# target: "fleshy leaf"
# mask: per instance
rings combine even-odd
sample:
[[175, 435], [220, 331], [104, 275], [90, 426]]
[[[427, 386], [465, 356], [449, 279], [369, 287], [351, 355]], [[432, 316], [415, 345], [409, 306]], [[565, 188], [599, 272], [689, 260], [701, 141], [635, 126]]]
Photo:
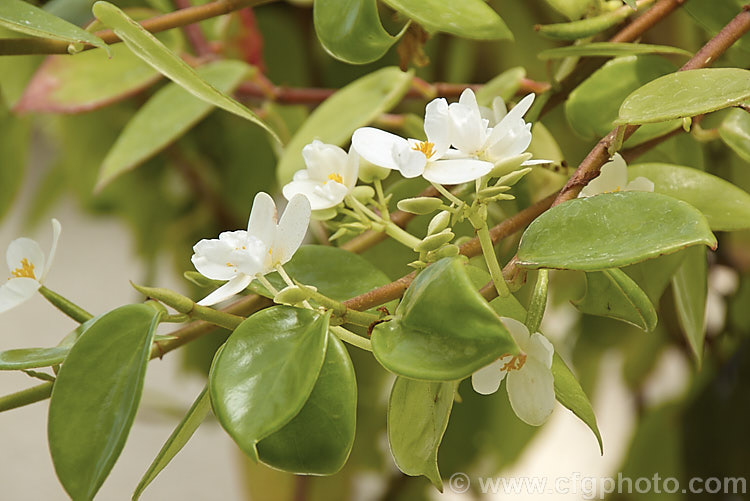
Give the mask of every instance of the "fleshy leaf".
[[522, 236], [518, 252], [519, 265], [529, 268], [548, 268], [596, 271], [625, 266], [677, 251], [692, 245], [704, 244], [715, 249], [716, 241], [705, 218], [697, 209], [686, 203], [665, 195], [645, 192], [620, 192], [575, 199], [561, 204], [547, 211], [530, 224]]
[[[741, 11], [746, 3], [746, 0], [727, 0], [719, 2], [712, 0], [691, 0], [684, 4], [683, 8], [695, 21], [706, 29], [712, 36], [719, 32], [726, 25]], [[750, 38], [746, 34], [735, 41], [735, 46], [745, 51], [750, 51]]]
[[633, 10], [626, 6], [624, 6], [613, 11], [602, 14], [597, 16], [565, 23], [559, 23], [543, 25], [537, 25], [535, 28], [540, 34], [548, 38], [563, 40], [574, 40], [591, 36], [601, 32], [620, 23], [633, 14]]
[[622, 269], [628, 276], [634, 280], [643, 291], [647, 294], [653, 305], [657, 306], [661, 297], [669, 284], [673, 275], [680, 266], [685, 256], [685, 251], [681, 251], [661, 256], [628, 266]]
[[601, 42], [587, 43], [589, 44], [573, 45], [549, 49], [542, 51], [538, 54], [538, 58], [543, 60], [564, 58], [567, 57], [615, 57], [631, 55], [648, 54], [677, 54], [689, 57], [693, 54], [685, 50], [675, 47], [660, 45], [633, 43]]
[[236, 328], [214, 360], [209, 377], [209, 389], [214, 412], [224, 428], [246, 454], [257, 461], [256, 443], [279, 430], [300, 412], [311, 393], [324, 361], [326, 351], [329, 315], [322, 315], [311, 310], [282, 306], [275, 306], [254, 314]]
[[712, 230], [717, 231], [732, 231], [750, 228], [750, 195], [733, 184], [718, 177], [699, 170], [687, 167], [660, 163], [647, 163], [629, 167], [628, 176], [630, 180], [640, 176], [646, 177], [654, 183], [654, 191], [685, 201], [701, 211], [706, 218]]
[[573, 303], [583, 313], [613, 318], [627, 322], [636, 326], [645, 331], [652, 331], [657, 323], [657, 315], [653, 305], [647, 294], [626, 274], [615, 267], [614, 269], [586, 273], [587, 290], [583, 298]]
[[[101, 166], [97, 186], [98, 190], [119, 175], [137, 166], [166, 147], [175, 140], [184, 134], [198, 122], [211, 112], [213, 105], [205, 100], [198, 99], [177, 83], [169, 83], [153, 95], [138, 111], [129, 122], [108, 153]], [[251, 67], [239, 61], [216, 61], [196, 69], [197, 75], [221, 92], [231, 93], [251, 71]]]
[[659, 122], [698, 115], [737, 105], [750, 97], [750, 70], [735, 68], [706, 68], [673, 73], [659, 78], [641, 87], [630, 94], [621, 105], [617, 124], [639, 124]]
[[376, 0], [317, 0], [313, 5], [313, 16], [316, 33], [324, 49], [335, 58], [353, 64], [364, 64], [380, 59], [399, 38], [390, 35], [383, 27], [379, 18]]
[[483, 0], [463, 0], [459, 2], [445, 2], [441, 0], [383, 0], [385, 4], [404, 15], [412, 19], [429, 31], [443, 32], [466, 38], [488, 40], [513, 40], [513, 35], [501, 17], [489, 6]]
[[700, 247], [685, 250], [686, 255], [685, 259], [672, 280], [677, 315], [679, 323], [685, 335], [691, 350], [696, 359], [698, 366], [701, 366], [705, 333], [705, 311], [707, 295], [707, 265], [705, 248]]
[[341, 341], [330, 333], [329, 335], [326, 357], [315, 385], [305, 405], [295, 417], [282, 428], [258, 443], [257, 448], [260, 460], [271, 467], [298, 474], [330, 475], [339, 471], [346, 462], [352, 447], [355, 435], [357, 400], [357, 388], [354, 369], [346, 349]]
[[255, 113], [226, 94], [220, 91], [204, 80], [184, 61], [168, 49], [151, 34], [125, 14], [122, 10], [110, 3], [103, 1], [97, 1], [93, 7], [93, 13], [100, 21], [111, 28], [136, 55], [150, 65], [197, 97], [205, 101], [257, 124], [264, 129], [278, 142], [278, 137]]
[[211, 410], [207, 386], [197, 398], [191, 407], [167, 440], [162, 448], [139, 483], [132, 497], [134, 501], [138, 500], [146, 488], [156, 477], [183, 448], [187, 443], [200, 425]]
[[506, 353], [518, 352], [515, 343], [495, 312], [474, 287], [466, 271], [465, 259], [459, 257], [442, 259], [421, 272], [407, 290], [392, 320], [378, 324], [373, 330], [371, 337], [374, 355], [383, 366], [398, 375], [416, 379], [445, 381], [462, 379]]
[[424, 475], [442, 492], [443, 486], [437, 463], [438, 448], [446, 429], [453, 404], [457, 382], [429, 382], [397, 377], [393, 385], [389, 401], [387, 421], [390, 449], [396, 464], [403, 473], [413, 476]]
[[343, 145], [350, 139], [352, 133], [358, 128], [364, 126], [397, 104], [408, 90], [413, 76], [411, 72], [401, 72], [397, 67], [386, 67], [371, 73], [349, 84], [324, 101], [308, 118], [285, 147], [279, 161], [277, 175], [280, 185], [288, 184], [295, 172], [306, 167], [301, 153], [304, 146], [316, 139], [328, 144]]
[[740, 109], [734, 109], [729, 112], [722, 122], [718, 129], [721, 139], [738, 155], [747, 162], [750, 162], [750, 113]]
[[151, 344], [161, 313], [146, 304], [124, 305], [104, 315], [93, 323], [74, 345], [61, 367], [54, 385], [49, 408], [48, 437], [51, 456], [59, 479], [68, 494], [75, 500], [91, 500], [103, 483], [121, 452], [133, 422], [141, 396], [147, 364], [150, 357]]

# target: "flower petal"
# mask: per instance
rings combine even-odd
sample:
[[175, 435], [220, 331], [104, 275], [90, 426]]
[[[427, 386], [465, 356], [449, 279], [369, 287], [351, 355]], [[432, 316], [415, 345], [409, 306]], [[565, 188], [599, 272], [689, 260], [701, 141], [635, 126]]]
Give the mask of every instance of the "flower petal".
[[492, 106], [492, 110], [495, 124], [499, 123], [507, 114], [508, 110], [506, 105], [502, 97], [497, 96], [493, 99]]
[[480, 394], [485, 395], [491, 394], [496, 392], [505, 376], [506, 372], [501, 370], [504, 364], [503, 360], [501, 358], [478, 370], [472, 374], [472, 386], [475, 391]]
[[518, 123], [529, 109], [533, 103], [535, 96], [532, 92], [526, 96], [501, 119], [493, 129], [487, 141], [487, 145], [493, 145], [508, 133], [512, 128], [516, 127]]
[[482, 119], [481, 113], [474, 94], [470, 89], [465, 89], [462, 93], [458, 103], [452, 103], [449, 107], [449, 112], [452, 124], [452, 142], [454, 147], [468, 154], [474, 154], [480, 151], [483, 147], [487, 138], [487, 122]]
[[348, 193], [355, 187], [358, 178], [359, 168], [359, 155], [353, 147], [348, 153], [347, 160], [342, 173], [342, 177]]
[[400, 146], [394, 146], [392, 154], [397, 163], [399, 172], [406, 178], [413, 178], [422, 175], [428, 162], [426, 156], [420, 151], [418, 151], [410, 147], [404, 148]]
[[38, 243], [31, 239], [23, 237], [14, 240], [9, 244], [6, 255], [8, 267], [12, 277], [15, 272], [31, 273], [34, 277], [27, 277], [38, 280], [43, 272], [45, 263], [45, 256]]
[[301, 244], [306, 234], [309, 224], [311, 213], [310, 201], [302, 194], [293, 196], [289, 202], [281, 218], [276, 232], [276, 236], [273, 247], [273, 264], [283, 264], [289, 261]]
[[399, 151], [409, 148], [407, 140], [391, 133], [370, 127], [363, 127], [358, 129], [353, 133], [352, 140], [352, 145], [358, 154], [369, 162], [379, 166], [394, 170], [399, 170], [399, 166], [396, 161], [393, 155], [394, 147]]
[[46, 260], [45, 266], [41, 276], [39, 279], [40, 284], [44, 282], [54, 259], [56, 252], [58, 242], [61, 232], [61, 226], [60, 222], [56, 219], [52, 217], [51, 222], [53, 230], [53, 237], [50, 250]]
[[309, 175], [310, 179], [317, 180], [323, 182], [329, 180], [329, 175], [334, 174], [342, 175], [347, 162], [347, 154], [343, 149], [337, 146], [323, 143], [319, 140], [315, 140], [303, 148], [302, 153]]
[[248, 275], [240, 274], [218, 288], [196, 304], [204, 306], [211, 306], [230, 298], [243, 290], [252, 282], [253, 277]]
[[528, 357], [521, 370], [511, 372], [508, 376], [507, 384], [508, 394], [511, 406], [518, 417], [529, 425], [536, 426], [543, 424], [552, 412], [555, 403], [554, 380], [551, 371], [535, 359]]
[[206, 277], [215, 280], [228, 280], [234, 277], [238, 272], [236, 264], [231, 261], [231, 256], [233, 249], [228, 243], [215, 239], [205, 239], [200, 241], [193, 247], [194, 253], [191, 260], [197, 271]]
[[[287, 200], [291, 200], [295, 195], [304, 195], [308, 200], [312, 210], [320, 210], [330, 208], [336, 206], [342, 201], [348, 191], [345, 186], [335, 182], [330, 181], [322, 186], [320, 182], [309, 180], [298, 180], [289, 183], [283, 187], [282, 192], [284, 196]], [[334, 192], [335, 190], [328, 189], [328, 185], [337, 185], [343, 189], [343, 195], [339, 197], [339, 192]]]
[[276, 229], [277, 217], [277, 213], [275, 203], [270, 195], [264, 192], [260, 192], [255, 195], [249, 219], [247, 230], [248, 234], [253, 236], [270, 246], [273, 242]]
[[554, 352], [554, 348], [550, 341], [543, 335], [537, 332], [531, 335], [527, 344], [524, 349], [525, 353], [530, 357], [534, 358], [540, 362], [548, 368], [551, 368]]
[[624, 160], [617, 152], [612, 160], [602, 166], [599, 176], [595, 178], [580, 192], [579, 197], [586, 197], [621, 190], [625, 188], [627, 183], [627, 166]]
[[448, 185], [459, 184], [475, 180], [482, 177], [491, 171], [493, 167], [492, 163], [484, 161], [472, 159], [452, 159], [450, 160], [439, 160], [435, 162], [429, 162], [425, 168], [423, 176], [426, 180], [439, 184]]
[[654, 192], [654, 183], [646, 177], [640, 176], [634, 179], [634, 180], [629, 182], [625, 187], [625, 191], [633, 191]]
[[432, 158], [438, 159], [447, 151], [451, 143], [451, 125], [448, 111], [449, 109], [447, 102], [444, 98], [437, 98], [428, 103], [425, 110], [424, 129], [427, 136], [427, 141], [433, 143], [436, 152]]
[[524, 352], [528, 344], [530, 336], [528, 329], [524, 323], [509, 317], [501, 317], [501, 321], [508, 330], [511, 335], [518, 346]]
[[0, 314], [17, 306], [31, 298], [41, 285], [38, 281], [30, 278], [22, 277], [24, 278], [13, 278], [5, 282], [0, 288]]

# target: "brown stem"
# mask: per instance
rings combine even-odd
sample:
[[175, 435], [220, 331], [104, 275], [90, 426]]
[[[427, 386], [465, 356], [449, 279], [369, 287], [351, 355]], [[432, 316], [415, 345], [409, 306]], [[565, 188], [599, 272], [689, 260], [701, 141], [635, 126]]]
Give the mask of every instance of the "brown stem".
[[[182, 28], [190, 44], [193, 48], [197, 57], [206, 57], [215, 55], [210, 45], [205, 37], [201, 28], [197, 23], [194, 23], [183, 26]], [[174, 0], [174, 5], [180, 10], [190, 9], [192, 6], [191, 0]]]

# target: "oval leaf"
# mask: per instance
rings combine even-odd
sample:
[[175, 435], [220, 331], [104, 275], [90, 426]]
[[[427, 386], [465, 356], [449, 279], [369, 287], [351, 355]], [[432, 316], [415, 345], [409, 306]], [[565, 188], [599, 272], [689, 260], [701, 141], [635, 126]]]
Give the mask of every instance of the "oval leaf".
[[373, 330], [371, 339], [374, 355], [383, 366], [398, 375], [416, 379], [445, 381], [462, 379], [506, 353], [518, 352], [515, 343], [495, 312], [474, 287], [467, 273], [465, 260], [461, 258], [444, 258], [421, 272], [407, 290], [395, 313], [395, 319], [377, 325]]
[[747, 162], [750, 162], [750, 114], [744, 110], [740, 109], [735, 109], [730, 111], [718, 129], [721, 139], [738, 155]]
[[586, 44], [559, 47], [542, 51], [538, 54], [538, 58], [543, 60], [556, 59], [570, 57], [614, 57], [631, 55], [650, 54], [677, 54], [689, 57], [693, 55], [688, 51], [675, 47], [660, 45], [633, 43], [601, 42], [594, 42]]
[[364, 64], [380, 59], [399, 38], [391, 36], [383, 27], [379, 18], [376, 0], [317, 0], [313, 5], [313, 18], [316, 33], [323, 47], [329, 54], [338, 59], [353, 64]]
[[[101, 167], [96, 189], [100, 189], [117, 176], [135, 167], [162, 150], [175, 140], [180, 137], [212, 111], [213, 105], [207, 101], [196, 98], [180, 85], [170, 83], [159, 90], [138, 111], [129, 122], [105, 158]], [[250, 66], [239, 61], [217, 61], [201, 67], [196, 70], [197, 75], [221, 92], [231, 93], [252, 70]]]
[[412, 72], [405, 73], [394, 67], [386, 67], [369, 74], [355, 81], [338, 91], [322, 103], [315, 110], [299, 129], [285, 147], [279, 161], [277, 174], [280, 185], [288, 183], [296, 171], [305, 168], [302, 152], [303, 147], [316, 138], [328, 144], [342, 145], [350, 139], [352, 133], [358, 128], [364, 126], [397, 104], [408, 90], [412, 79]]
[[216, 355], [209, 377], [209, 389], [214, 412], [224, 428], [246, 454], [257, 460], [256, 443], [283, 427], [299, 413], [310, 394], [323, 364], [326, 351], [329, 315], [322, 315], [309, 310], [283, 306], [276, 306], [256, 313], [241, 323], [228, 339], [222, 350]]
[[0, 25], [12, 30], [37, 37], [50, 38], [74, 43], [85, 42], [97, 47], [108, 49], [107, 44], [100, 38], [71, 23], [22, 0], [3, 0], [0, 4]]
[[601, 15], [571, 22], [534, 26], [539, 33], [547, 38], [565, 40], [574, 40], [591, 36], [608, 29], [620, 23], [633, 14], [633, 10], [626, 6]]
[[665, 195], [643, 192], [610, 193], [568, 201], [550, 209], [531, 223], [524, 233], [519, 246], [518, 257], [520, 266], [534, 269], [541, 268], [570, 269], [588, 271], [596, 271], [633, 264], [664, 254], [672, 253], [691, 245], [704, 244], [715, 249], [716, 241], [705, 218], [697, 209], [686, 203]]
[[622, 271], [616, 268], [597, 272], [586, 273], [587, 288], [584, 297], [572, 303], [583, 313], [612, 318], [629, 323], [645, 331], [652, 331], [657, 325], [657, 315], [653, 305], [647, 294], [627, 275]]
[[354, 442], [356, 421], [357, 389], [354, 368], [343, 343], [330, 333], [324, 363], [314, 387], [307, 401], [302, 409], [291, 421], [278, 431], [259, 442], [257, 448], [260, 460], [271, 467], [298, 474], [330, 475], [339, 471], [346, 462]]
[[278, 137], [258, 116], [246, 107], [204, 80], [184, 61], [162, 44], [159, 40], [133, 20], [117, 7], [107, 2], [99, 1], [93, 5], [93, 13], [100, 21], [111, 28], [123, 41], [134, 54], [197, 97], [205, 101], [257, 124], [264, 129], [278, 142]]
[[654, 183], [654, 191], [682, 200], [699, 209], [705, 216], [712, 230], [719, 231], [730, 231], [750, 228], [750, 194], [737, 187], [731, 183], [718, 177], [699, 170], [687, 167], [660, 163], [649, 163], [630, 166], [627, 173], [630, 180], [642, 175]]
[[440, 0], [383, 0], [385, 4], [404, 15], [412, 19], [429, 31], [444, 32], [466, 38], [493, 40], [513, 40], [513, 35], [501, 17], [489, 6], [482, 0], [463, 0], [459, 2], [447, 2]]
[[67, 493], [75, 500], [91, 500], [100, 488], [120, 454], [134, 419], [140, 399], [152, 341], [161, 313], [148, 305], [137, 304], [120, 307], [104, 315], [93, 323], [73, 346], [59, 372], [52, 391], [48, 421], [48, 436], [50, 451], [56, 472]]
[[388, 407], [387, 426], [390, 449], [396, 464], [403, 473], [413, 476], [424, 475], [442, 492], [443, 488], [442, 481], [438, 468], [437, 459], [438, 449], [446, 429], [453, 404], [457, 384], [453, 382], [427, 382], [398, 377], [393, 384]]
[[707, 296], [707, 265], [705, 248], [699, 247], [685, 250], [686, 258], [672, 279], [676, 310], [679, 323], [685, 335], [691, 350], [695, 357], [699, 368], [702, 360], [704, 340], [706, 332], [705, 327], [705, 312]]
[[735, 68], [709, 68], [677, 72], [659, 78], [636, 90], [627, 97], [620, 108], [617, 124], [639, 124], [659, 122], [686, 117], [690, 117], [737, 105], [750, 97], [750, 70]]

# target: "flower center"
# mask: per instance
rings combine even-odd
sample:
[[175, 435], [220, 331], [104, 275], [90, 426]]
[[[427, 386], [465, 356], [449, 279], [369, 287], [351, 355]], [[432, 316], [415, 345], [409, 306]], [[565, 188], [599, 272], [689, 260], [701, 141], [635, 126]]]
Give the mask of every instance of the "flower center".
[[[519, 354], [510, 358], [500, 370], [503, 371], [520, 370], [524, 365], [527, 358], [527, 354]], [[508, 354], [504, 354], [501, 358], [511, 355]]]
[[24, 277], [29, 278], [36, 279], [34, 271], [35, 267], [32, 263], [29, 262], [27, 258], [23, 258], [21, 262], [21, 267], [11, 271], [11, 275], [16, 278]]
[[602, 192], [605, 193], [616, 193], [621, 191], [621, 187], [619, 186], [617, 186], [614, 190], [606, 191]]
[[434, 143], [429, 142], [425, 141], [426, 142], [419, 142], [412, 146], [412, 150], [418, 151], [424, 154], [427, 159], [431, 158], [435, 153], [434, 147]]
[[343, 179], [341, 175], [337, 173], [333, 173], [328, 175], [328, 179], [338, 183], [341, 184], [343, 184]]

